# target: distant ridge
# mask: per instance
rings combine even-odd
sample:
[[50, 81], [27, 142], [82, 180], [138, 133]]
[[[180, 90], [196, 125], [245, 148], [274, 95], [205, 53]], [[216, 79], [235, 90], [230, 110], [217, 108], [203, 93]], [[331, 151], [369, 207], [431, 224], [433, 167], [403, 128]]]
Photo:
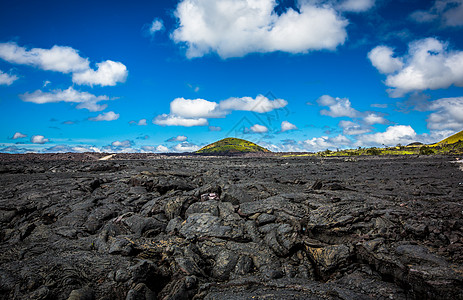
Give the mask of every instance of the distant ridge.
[[459, 141], [463, 141], [463, 130], [459, 132], [435, 144], [439, 145], [446, 144], [451, 144], [455, 143]]
[[206, 146], [195, 152], [199, 154], [227, 154], [248, 153], [254, 153], [263, 152], [267, 153], [271, 151], [249, 141], [243, 139], [233, 138], [226, 138], [210, 144]]

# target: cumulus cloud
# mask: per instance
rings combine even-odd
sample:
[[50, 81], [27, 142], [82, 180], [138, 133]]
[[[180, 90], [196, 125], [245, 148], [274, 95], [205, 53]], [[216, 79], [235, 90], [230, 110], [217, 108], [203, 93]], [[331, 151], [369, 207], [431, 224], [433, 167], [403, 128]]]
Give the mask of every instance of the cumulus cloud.
[[192, 100], [181, 98], [175, 98], [170, 104], [170, 110], [171, 114], [179, 116], [186, 118], [203, 118], [218, 117], [224, 114], [218, 108], [219, 104], [215, 102], [208, 101], [203, 99], [196, 99]]
[[64, 73], [72, 73], [73, 82], [79, 84], [108, 86], [112, 86], [119, 82], [125, 82], [128, 73], [125, 65], [119, 62], [108, 60], [97, 64], [97, 71], [91, 69], [89, 60], [80, 56], [77, 50], [70, 47], [54, 45], [51, 49], [33, 48], [29, 50], [12, 42], [0, 43], [0, 58], [11, 63], [33, 66], [45, 70], [54, 71]]
[[67, 73], [84, 71], [89, 68], [89, 63], [88, 59], [83, 58], [79, 55], [78, 51], [70, 47], [65, 47], [56, 45], [49, 49], [33, 48], [29, 50], [23, 47], [18, 46], [17, 43], [9, 42], [7, 43], [0, 43], [0, 58], [11, 63], [29, 65], [45, 70], [55, 71], [63, 73]]
[[367, 125], [382, 124], [386, 124], [388, 121], [383, 117], [375, 113], [367, 113], [363, 118], [363, 122], [367, 124]]
[[262, 95], [258, 95], [256, 98], [248, 97], [237, 98], [233, 97], [219, 102], [219, 103], [202, 99], [195, 99], [193, 100], [181, 98], [174, 99], [170, 104], [170, 114], [164, 114], [156, 117], [153, 121], [154, 124], [168, 126], [203, 126], [208, 125], [207, 118], [219, 118], [224, 117], [234, 111], [250, 111], [260, 113], [264, 113], [285, 107], [288, 103], [286, 100], [280, 99], [271, 100]]
[[45, 149], [41, 152], [50, 153], [70, 153], [68, 152], [74, 153], [95, 152], [101, 152], [100, 149], [94, 146], [72, 146], [61, 144], [63, 145], [56, 145]]
[[367, 133], [371, 131], [370, 127], [362, 126], [360, 125], [351, 121], [349, 121], [343, 120], [339, 122], [338, 126], [342, 128], [343, 130], [343, 134], [346, 135], [358, 135]]
[[335, 137], [321, 136], [323, 137], [314, 137], [314, 138], [303, 141], [303, 143], [307, 151], [314, 151], [312, 152], [322, 151], [328, 149], [332, 150], [333, 149], [339, 148], [344, 146], [349, 145], [352, 143], [348, 138], [342, 135], [339, 135]]
[[166, 146], [160, 145], [159, 144], [156, 148], [156, 152], [159, 152], [164, 153], [169, 151], [169, 150]]
[[98, 115], [97, 117], [89, 118], [90, 121], [113, 121], [118, 119], [120, 115], [113, 112], [114, 111], [108, 111], [110, 112], [103, 113]]
[[281, 124], [281, 132], [284, 132], [292, 130], [296, 130], [297, 128], [297, 126], [287, 121], [283, 121]]
[[125, 65], [119, 62], [116, 62], [109, 60], [96, 64], [98, 70], [88, 69], [82, 72], [74, 73], [72, 77], [73, 82], [82, 85], [87, 85], [91, 86], [95, 85], [106, 86], [114, 86], [118, 83], [122, 83], [126, 81], [128, 73], [127, 69]]
[[[452, 85], [463, 87], [463, 51], [448, 50], [448, 44], [440, 41], [434, 38], [427, 38], [421, 40], [415, 41], [409, 44], [408, 53], [402, 58], [396, 58], [404, 63], [400, 68], [391, 68], [388, 62], [382, 64], [373, 58], [372, 63], [377, 67], [380, 72], [384, 72], [388, 69], [388, 73], [385, 84], [391, 88], [389, 91], [392, 97], [401, 97], [410, 92], [415, 91], [421, 91], [429, 89], [434, 90], [436, 89], [447, 88]], [[374, 53], [376, 48], [369, 53]]]
[[394, 52], [392, 48], [385, 46], [377, 46], [368, 53], [368, 57], [374, 67], [381, 73], [385, 74], [392, 73], [399, 70], [403, 67], [403, 62], [401, 58], [396, 58], [392, 56]]
[[419, 23], [425, 23], [437, 21], [441, 22], [443, 26], [450, 27], [463, 26], [463, 0], [436, 0], [431, 8], [427, 11], [423, 10], [419, 10], [414, 12], [410, 15], [411, 19]]
[[251, 125], [250, 129], [252, 132], [257, 133], [264, 133], [268, 132], [268, 128], [265, 126], [258, 124], [256, 124], [252, 126]]
[[44, 137], [43, 135], [35, 135], [31, 137], [31, 142], [35, 144], [44, 144], [49, 142], [49, 139]]
[[0, 85], [5, 85], [9, 86], [10, 85], [19, 78], [18, 76], [5, 73], [4, 72], [0, 70]]
[[196, 151], [200, 149], [200, 147], [194, 144], [186, 142], [182, 142], [182, 143], [176, 145], [172, 148], [177, 152], [192, 152]]
[[35, 153], [35, 151], [31, 149], [26, 148], [22, 148], [15, 146], [10, 146], [0, 149], [1, 154], [2, 153], [11, 153], [15, 154], [24, 153]]
[[407, 125], [394, 125], [387, 128], [385, 132], [380, 132], [369, 134], [362, 135], [358, 137], [358, 142], [364, 145], [374, 146], [383, 145], [390, 146], [394, 146], [398, 144], [408, 144], [417, 141], [417, 135], [415, 131], [411, 126]]
[[115, 141], [111, 143], [112, 148], [113, 147], [126, 148], [133, 146], [134, 143], [132, 141], [128, 140], [123, 140], [125, 141]]
[[321, 110], [320, 113], [327, 116], [334, 117], [349, 117], [354, 118], [359, 116], [359, 112], [351, 107], [351, 102], [346, 98], [335, 98], [328, 95], [322, 95], [316, 102], [321, 106], [327, 106], [330, 108], [327, 110]]
[[[175, 15], [178, 19], [180, 25], [173, 33], [171, 37], [177, 43], [184, 43], [187, 48], [187, 58], [199, 57], [215, 51], [221, 58], [240, 57], [257, 51], [261, 53], [279, 51], [294, 53], [304, 53], [309, 51], [326, 49], [333, 50], [339, 45], [343, 44], [347, 37], [346, 28], [348, 23], [332, 6], [311, 1], [299, 1], [299, 11], [289, 8], [279, 16], [274, 10], [278, 2], [271, 0], [259, 0], [255, 1], [239, 0], [234, 1], [224, 0], [182, 0], [176, 8]], [[347, 0], [347, 4], [362, 1], [360, 0]], [[352, 7], [353, 5], [345, 4]]]
[[374, 6], [375, 2], [375, 0], [346, 0], [341, 2], [338, 6], [339, 9], [343, 11], [352, 12], [364, 12], [370, 9]]
[[178, 142], [176, 141], [182, 142], [187, 140], [188, 138], [186, 136], [181, 135], [174, 137], [173, 137], [165, 141], [168, 142]]
[[432, 101], [428, 104], [427, 110], [434, 112], [429, 115], [427, 119], [427, 127], [432, 130], [453, 130], [458, 131], [463, 128], [463, 97], [457, 97], [453, 98], [445, 98]]
[[141, 148], [142, 152], [155, 153], [164, 153], [169, 151], [170, 150], [166, 147], [162, 145], [157, 145], [159, 146], [142, 146]]
[[235, 110], [240, 111], [250, 111], [260, 113], [264, 113], [268, 112], [285, 107], [289, 103], [283, 99], [277, 99], [271, 100], [266, 97], [262, 95], [258, 95], [256, 98], [248, 97], [237, 98], [233, 97], [223, 101], [219, 102], [219, 107], [221, 111], [231, 111]]
[[205, 126], [209, 125], [207, 119], [203, 118], [184, 118], [179, 116], [173, 115], [163, 114], [158, 116], [153, 119], [153, 123], [157, 125], [166, 126], [182, 126], [186, 127], [201, 126]]
[[79, 103], [75, 108], [82, 109], [87, 109], [92, 112], [101, 111], [105, 109], [107, 105], [98, 104], [99, 101], [109, 100], [109, 97], [104, 95], [100, 96], [96, 96], [90, 93], [86, 92], [82, 92], [75, 90], [72, 86], [65, 90], [56, 89], [49, 92], [45, 92], [38, 90], [32, 93], [26, 93], [18, 96], [24, 101], [39, 104], [63, 102]]
[[12, 139], [18, 139], [27, 137], [28, 136], [19, 132], [17, 132], [13, 135]]

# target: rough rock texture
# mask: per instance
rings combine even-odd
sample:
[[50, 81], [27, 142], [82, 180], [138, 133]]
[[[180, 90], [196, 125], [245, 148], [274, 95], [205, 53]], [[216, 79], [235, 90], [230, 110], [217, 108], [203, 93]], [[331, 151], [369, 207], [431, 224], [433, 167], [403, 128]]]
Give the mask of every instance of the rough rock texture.
[[7, 156], [0, 166], [0, 299], [387, 299], [463, 299], [463, 175], [453, 157], [400, 157], [318, 158], [238, 157], [228, 158], [180, 157], [150, 158], [124, 156], [125, 160], [92, 161], [54, 155], [50, 156]]

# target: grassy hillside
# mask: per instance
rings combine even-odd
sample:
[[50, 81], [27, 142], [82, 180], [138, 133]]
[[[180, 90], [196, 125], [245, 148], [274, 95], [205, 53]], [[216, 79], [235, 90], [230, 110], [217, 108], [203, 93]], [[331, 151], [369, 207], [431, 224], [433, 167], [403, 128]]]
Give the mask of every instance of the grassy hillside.
[[441, 141], [434, 145], [452, 144], [453, 144], [459, 141], [463, 141], [463, 130]]
[[218, 154], [237, 153], [263, 152], [270, 152], [270, 151], [256, 144], [242, 139], [234, 138], [226, 138], [206, 146], [195, 152], [201, 154], [214, 153]]

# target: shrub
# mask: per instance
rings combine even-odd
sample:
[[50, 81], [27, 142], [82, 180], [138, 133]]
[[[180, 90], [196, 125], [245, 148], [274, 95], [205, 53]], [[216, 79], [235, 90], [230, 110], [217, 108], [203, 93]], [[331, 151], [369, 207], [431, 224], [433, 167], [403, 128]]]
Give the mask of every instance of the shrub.
[[434, 150], [431, 148], [426, 146], [422, 146], [421, 148], [420, 146], [419, 153], [421, 155], [429, 155], [434, 154]]
[[379, 155], [381, 154], [381, 150], [380, 150], [376, 148], [372, 147], [373, 148], [370, 148], [365, 152], [369, 155]]

